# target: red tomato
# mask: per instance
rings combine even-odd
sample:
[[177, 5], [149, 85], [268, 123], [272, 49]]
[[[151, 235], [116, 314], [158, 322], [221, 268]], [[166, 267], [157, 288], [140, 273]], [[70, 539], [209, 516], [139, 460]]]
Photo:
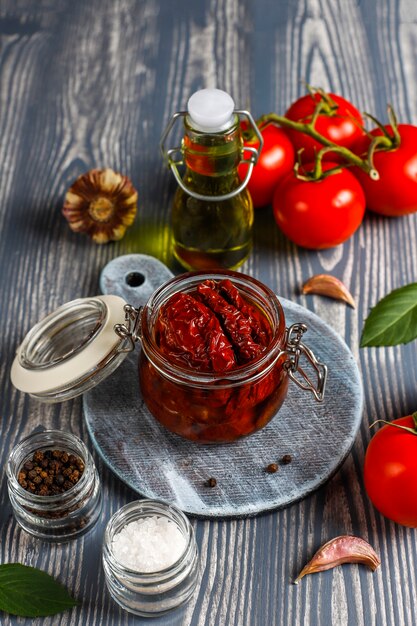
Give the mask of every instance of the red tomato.
[[[366, 451], [364, 467], [364, 480], [367, 493], [374, 505], [384, 516], [404, 526], [417, 527], [417, 436], [394, 426], [387, 425], [377, 431], [371, 440]], [[393, 421], [392, 423], [413, 428], [413, 416], [408, 416]]]
[[[248, 189], [251, 195], [255, 209], [272, 203], [273, 195], [276, 186], [280, 179], [293, 168], [295, 157], [294, 149], [291, 142], [285, 132], [275, 124], [269, 123], [260, 129], [264, 142], [260, 156], [256, 165], [253, 169], [251, 177], [248, 184]], [[248, 167], [245, 163], [239, 166], [239, 175], [242, 180], [245, 178]], [[245, 145], [257, 148], [260, 142], [251, 140], [245, 141]]]
[[[340, 96], [330, 93], [326, 95], [338, 106], [328, 113], [322, 113], [317, 117], [315, 128], [322, 136], [341, 146], [349, 148], [364, 134], [362, 117], [359, 111], [349, 102]], [[293, 103], [285, 114], [287, 118], [294, 121], [306, 123], [310, 122], [316, 106], [323, 98], [320, 93], [304, 95]], [[301, 158], [303, 163], [314, 161], [316, 153], [324, 146], [304, 133], [290, 129], [286, 130], [297, 152], [302, 149]], [[339, 154], [330, 152], [325, 154], [324, 159], [338, 162], [342, 160]]]
[[[417, 208], [417, 126], [399, 124], [398, 129], [401, 138], [401, 142], [398, 148], [387, 151], [378, 151], [374, 153], [374, 165], [380, 176], [379, 180], [374, 181], [364, 172], [357, 167], [353, 170], [364, 190], [368, 209], [377, 213], [388, 216], [399, 216], [416, 212]], [[358, 155], [366, 154], [370, 141], [367, 136], [355, 143], [354, 150]], [[383, 134], [380, 128], [371, 131], [370, 135], [377, 136]], [[384, 127], [392, 134], [392, 127], [388, 125]]]
[[[279, 227], [290, 240], [303, 247], [315, 249], [329, 248], [340, 244], [352, 235], [362, 222], [365, 210], [365, 199], [363, 191], [359, 183], [353, 175], [346, 169], [341, 168], [340, 172], [332, 174], [319, 181], [305, 181], [297, 179], [294, 171], [287, 175], [279, 184], [275, 192], [273, 204], [274, 215]], [[327, 162], [322, 164], [324, 171], [337, 167], [336, 163]], [[305, 166], [306, 171], [312, 170], [313, 164]]]

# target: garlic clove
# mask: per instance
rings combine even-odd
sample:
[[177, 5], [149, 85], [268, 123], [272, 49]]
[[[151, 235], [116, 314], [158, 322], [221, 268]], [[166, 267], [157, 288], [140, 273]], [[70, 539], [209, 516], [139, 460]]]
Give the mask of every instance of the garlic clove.
[[355, 302], [351, 294], [343, 283], [337, 278], [331, 275], [325, 274], [319, 274], [310, 278], [303, 284], [302, 291], [303, 294], [317, 294], [326, 296], [335, 299], [344, 301], [353, 308], [355, 308]]
[[313, 557], [302, 570], [293, 583], [298, 584], [299, 580], [306, 575], [327, 570], [345, 563], [360, 563], [366, 565], [373, 571], [380, 565], [380, 560], [371, 545], [364, 540], [358, 537], [347, 535], [342, 535], [331, 540], [326, 543], [315, 553]]

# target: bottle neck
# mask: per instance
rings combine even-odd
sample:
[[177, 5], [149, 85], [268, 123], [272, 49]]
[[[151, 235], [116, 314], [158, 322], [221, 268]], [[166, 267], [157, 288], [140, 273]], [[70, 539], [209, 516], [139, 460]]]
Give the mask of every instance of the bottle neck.
[[225, 131], [212, 134], [198, 131], [191, 127], [186, 118], [185, 125], [185, 133], [182, 144], [183, 153], [188, 175], [197, 182], [203, 182], [202, 178], [208, 177], [212, 178], [227, 177], [232, 181], [237, 177], [237, 168], [240, 162], [243, 148], [243, 142], [238, 117], [231, 127]]

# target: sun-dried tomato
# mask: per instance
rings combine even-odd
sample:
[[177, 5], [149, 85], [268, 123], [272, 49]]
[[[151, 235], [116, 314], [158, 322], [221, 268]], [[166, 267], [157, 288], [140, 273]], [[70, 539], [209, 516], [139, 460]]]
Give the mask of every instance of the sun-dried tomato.
[[248, 319], [251, 329], [253, 339], [264, 346], [268, 345], [270, 341], [271, 328], [264, 314], [261, 313], [260, 310], [253, 306], [241, 296], [240, 292], [230, 280], [231, 279], [225, 279], [219, 282], [220, 293], [244, 315]]
[[252, 338], [252, 330], [249, 319], [243, 315], [239, 309], [229, 303], [206, 281], [198, 285], [198, 292], [202, 297], [205, 304], [215, 313], [231, 342], [236, 354], [237, 360], [239, 364], [245, 364], [254, 360], [260, 356], [265, 351], [265, 347], [255, 342]]
[[236, 366], [236, 360], [232, 346], [223, 331], [217, 318], [209, 308], [188, 294], [179, 293], [172, 296], [168, 302], [160, 311], [156, 325], [156, 333], [157, 341], [164, 354], [179, 365], [186, 365], [200, 371], [213, 371], [218, 372], [227, 371]]
[[175, 293], [160, 310], [156, 326], [157, 343], [164, 354], [179, 365], [185, 365], [202, 372], [224, 372], [253, 361], [263, 354], [270, 340], [267, 323], [262, 313], [243, 298], [229, 279], [216, 283], [210, 279], [198, 284], [197, 290], [192, 293]]

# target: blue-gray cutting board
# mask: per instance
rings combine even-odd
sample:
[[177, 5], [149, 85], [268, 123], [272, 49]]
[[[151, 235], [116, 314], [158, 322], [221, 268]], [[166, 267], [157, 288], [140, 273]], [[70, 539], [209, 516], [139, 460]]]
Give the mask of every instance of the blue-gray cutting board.
[[[269, 424], [256, 434], [231, 444], [205, 445], [188, 441], [170, 433], [153, 418], [143, 401], [139, 388], [137, 366], [140, 347], [125, 360], [114, 374], [84, 396], [84, 415], [93, 442], [105, 462], [116, 475], [141, 495], [173, 503], [190, 515], [207, 518], [220, 518], [250, 516], [285, 506], [307, 495], [326, 481], [339, 467], [350, 450], [361, 420], [363, 397], [361, 381], [354, 357], [339, 335], [312, 312], [281, 297], [287, 324], [302, 320], [309, 326], [304, 340], [321, 361], [328, 365], [329, 371], [325, 400], [319, 404], [311, 394], [290, 383], [288, 396], [282, 408]], [[113, 260], [103, 271], [101, 278], [102, 291], [119, 295], [135, 306], [143, 304], [157, 287], [173, 275], [166, 267], [151, 257], [140, 255], [129, 255]], [[284, 454], [292, 455], [292, 462], [286, 465], [280, 464], [277, 472], [271, 475], [265, 471], [267, 465], [280, 460]], [[132, 275], [144, 281], [139, 287], [130, 287], [126, 281], [132, 282]], [[209, 477], [217, 478], [216, 488], [209, 488], [205, 483]]]

